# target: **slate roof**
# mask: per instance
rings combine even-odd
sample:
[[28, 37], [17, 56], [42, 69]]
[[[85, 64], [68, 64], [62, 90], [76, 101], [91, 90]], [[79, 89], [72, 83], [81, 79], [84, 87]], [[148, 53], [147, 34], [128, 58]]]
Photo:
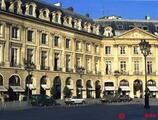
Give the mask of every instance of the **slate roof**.
[[[20, 0], [22, 1], [22, 5], [25, 5], [27, 3], [36, 3], [37, 7], [37, 9], [48, 8], [51, 12], [56, 11], [58, 10], [62, 12], [62, 16], [72, 16], [70, 17], [75, 18], [82, 19], [83, 22], [87, 21], [91, 23], [94, 23], [93, 19], [90, 18], [86, 16], [82, 15], [79, 14], [69, 10], [65, 8], [65, 9], [61, 7], [56, 6], [52, 3], [49, 3], [43, 0]], [[10, 0], [6, 0], [6, 1], [9, 5], [9, 1], [12, 1]], [[1, 0], [0, 1], [1, 3]]]
[[109, 20], [103, 19], [99, 19], [95, 21], [97, 22], [95, 23], [97, 23], [101, 26], [101, 32], [103, 32], [102, 30], [104, 30], [104, 27], [109, 26], [111, 26], [113, 30], [113, 34], [116, 31], [126, 31], [131, 29], [135, 27], [138, 27], [147, 31], [153, 34], [156, 32], [158, 32], [158, 20], [133, 20], [119, 19], [121, 20], [115, 19], [107, 19]]

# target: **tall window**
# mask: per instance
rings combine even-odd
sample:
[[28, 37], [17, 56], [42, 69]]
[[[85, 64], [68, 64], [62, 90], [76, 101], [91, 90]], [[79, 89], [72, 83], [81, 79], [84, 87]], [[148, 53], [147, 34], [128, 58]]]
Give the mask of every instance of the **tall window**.
[[125, 54], [125, 46], [120, 46], [120, 54]]
[[76, 50], [79, 51], [81, 50], [81, 43], [82, 42], [78, 41], [76, 43]]
[[99, 62], [98, 58], [95, 62], [95, 72], [98, 73], [99, 71]]
[[31, 4], [29, 7], [29, 15], [33, 15], [33, 6]]
[[54, 53], [54, 69], [55, 71], [59, 70], [59, 63], [60, 65], [59, 60], [59, 53]]
[[133, 53], [135, 54], [138, 54], [139, 50], [139, 47], [138, 46], [134, 46], [133, 51], [134, 49]]
[[41, 44], [47, 44], [47, 34], [43, 33], [42, 34], [41, 38], [42, 36], [41, 40]]
[[54, 38], [54, 45], [55, 47], [59, 47], [59, 38], [60, 37], [56, 36]]
[[105, 54], [111, 54], [111, 46], [106, 46], [105, 49]]
[[47, 54], [47, 51], [41, 51], [41, 67], [46, 67]]
[[95, 53], [98, 54], [99, 52], [99, 45], [95, 45]]
[[70, 69], [70, 55], [66, 55], [66, 71], [69, 71]]
[[111, 61], [106, 61], [105, 65], [106, 63], [105, 73], [107, 74], [111, 74], [111, 70], [112, 66], [111, 65]]
[[19, 60], [18, 55], [18, 48], [11, 48], [11, 59], [10, 63], [11, 67], [16, 67], [18, 64], [18, 58]]
[[139, 74], [139, 61], [134, 61], [134, 72], [135, 74]]
[[147, 72], [148, 74], [152, 74], [152, 61], [147, 61]]
[[122, 73], [126, 72], [126, 61], [120, 61], [120, 68], [121, 72], [124, 72]]
[[12, 38], [13, 38], [17, 39], [19, 36], [19, 28], [15, 27], [12, 27]]
[[33, 41], [33, 31], [29, 30], [28, 29], [27, 40], [31, 42]]
[[76, 59], [76, 65], [77, 67], [81, 67], [81, 59], [82, 58], [78, 57]]
[[29, 62], [33, 62], [33, 49], [29, 48], [27, 50], [27, 59]]
[[87, 43], [86, 46], [86, 52], [90, 52], [91, 51], [91, 47], [89, 43]]
[[3, 48], [1, 44], [0, 47], [0, 65], [3, 61]]
[[3, 26], [4, 25], [0, 24], [0, 37], [3, 33]]
[[3, 86], [3, 78], [0, 74], [0, 86]]
[[69, 49], [70, 47], [70, 39], [66, 39], [66, 48]]
[[91, 70], [91, 60], [92, 59], [88, 58], [86, 60], [86, 67], [88, 72], [92, 71]]

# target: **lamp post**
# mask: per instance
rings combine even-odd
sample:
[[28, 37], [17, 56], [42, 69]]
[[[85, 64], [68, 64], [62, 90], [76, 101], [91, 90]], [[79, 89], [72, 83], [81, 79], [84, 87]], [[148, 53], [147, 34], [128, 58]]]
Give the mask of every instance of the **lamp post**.
[[116, 83], [116, 88], [117, 90], [115, 90], [115, 94], [116, 92], [117, 91], [118, 91], [118, 79], [121, 75], [122, 74], [118, 71], [120, 70], [115, 70], [114, 73], [114, 77], [115, 77], [117, 81], [116, 80], [117, 85]]
[[29, 76], [28, 78], [29, 80], [27, 88], [28, 86], [27, 96], [27, 100], [29, 104], [30, 91], [29, 93], [29, 87], [31, 79], [30, 75], [31, 77], [32, 73], [31, 72], [36, 68], [35, 64], [32, 62], [30, 61], [32, 60], [28, 60], [24, 59], [24, 66], [25, 70], [27, 70]]
[[147, 56], [151, 53], [150, 50], [151, 46], [148, 41], [147, 43], [145, 40], [141, 40], [141, 42], [139, 44], [140, 49], [142, 54], [143, 54], [144, 58], [145, 66], [145, 98], [144, 102], [145, 102], [144, 108], [147, 109], [149, 109], [150, 108], [149, 103], [149, 91], [147, 87], [147, 77], [146, 64], [146, 60]]

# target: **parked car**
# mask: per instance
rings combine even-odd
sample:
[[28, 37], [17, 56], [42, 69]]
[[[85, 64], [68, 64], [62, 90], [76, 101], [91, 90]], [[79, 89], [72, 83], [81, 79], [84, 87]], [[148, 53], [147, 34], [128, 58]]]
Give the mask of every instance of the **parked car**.
[[81, 98], [78, 98], [76, 96], [69, 98], [65, 98], [65, 103], [68, 104], [85, 104], [85, 99]]
[[48, 96], [48, 95], [34, 94], [36, 95], [32, 95], [30, 99], [32, 105], [35, 106], [47, 106], [56, 105], [57, 104], [55, 100], [51, 97]]
[[113, 96], [111, 95], [107, 96], [106, 96], [103, 98], [101, 100], [102, 103], [111, 103], [112, 101]]

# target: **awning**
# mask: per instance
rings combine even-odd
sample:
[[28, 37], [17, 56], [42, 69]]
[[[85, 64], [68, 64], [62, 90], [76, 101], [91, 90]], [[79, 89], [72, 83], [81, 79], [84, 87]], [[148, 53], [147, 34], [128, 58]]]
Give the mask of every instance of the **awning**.
[[4, 86], [0, 86], [0, 92], [7, 92], [8, 91]]
[[115, 90], [114, 86], [105, 86], [105, 91], [114, 91]]
[[114, 81], [111, 80], [106, 80], [105, 83], [112, 82]]
[[155, 86], [148, 86], [149, 91], [158, 91], [158, 88]]
[[30, 90], [32, 90], [36, 89], [33, 84], [27, 84], [27, 88], [28, 86]]
[[72, 85], [67, 85], [67, 87], [71, 90], [72, 90], [74, 89], [70, 86]]
[[120, 86], [121, 90], [124, 91], [130, 91], [130, 90], [129, 86]]
[[48, 90], [50, 88], [45, 84], [41, 84], [41, 86], [44, 90]]
[[91, 91], [95, 91], [96, 90], [90, 87], [88, 87], [87, 90]]
[[78, 87], [77, 89], [81, 91], [84, 91], [87, 90], [82, 87]]
[[25, 92], [25, 90], [20, 86], [10, 86], [10, 87], [13, 91], [14, 92]]

